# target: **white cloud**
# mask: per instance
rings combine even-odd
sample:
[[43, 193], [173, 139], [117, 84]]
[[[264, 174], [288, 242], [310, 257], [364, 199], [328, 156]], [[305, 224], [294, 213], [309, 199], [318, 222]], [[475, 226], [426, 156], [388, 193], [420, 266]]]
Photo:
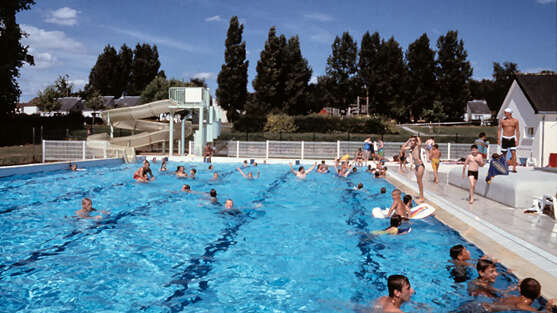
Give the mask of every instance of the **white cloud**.
[[538, 2], [536, 3], [543, 4], [556, 3], [557, 1], [557, 0], [535, 0]]
[[68, 26], [72, 26], [77, 24], [77, 17], [78, 11], [74, 9], [68, 7], [64, 7], [56, 10], [49, 11], [48, 16], [45, 21], [49, 23], [53, 23], [55, 24]]
[[51, 49], [68, 51], [76, 53], [85, 52], [85, 45], [78, 41], [66, 36], [64, 32], [60, 31], [47, 31], [33, 26], [22, 24], [21, 29], [28, 34], [28, 38], [23, 38], [22, 42], [34, 49]]
[[316, 29], [313, 35], [309, 38], [313, 41], [326, 44], [332, 44], [334, 39], [334, 36], [329, 32], [323, 29]]
[[81, 89], [86, 85], [88, 81], [83, 79], [78, 79], [74, 80], [71, 80], [69, 81], [73, 86], [74, 91], [80, 90]]
[[309, 82], [311, 84], [317, 84], [318, 80], [317, 81], [317, 76], [312, 76]]
[[34, 58], [35, 68], [39, 69], [43, 69], [51, 67], [57, 63], [57, 58], [52, 55], [53, 54], [46, 52], [42, 52], [44, 53], [30, 53]]
[[193, 46], [187, 43], [170, 38], [159, 36], [155, 36], [142, 32], [124, 29], [107, 26], [110, 29], [118, 33], [126, 35], [143, 40], [153, 42], [153, 43], [170, 47], [189, 52], [205, 52], [205, 49]]
[[323, 13], [313, 12], [315, 13], [304, 14], [304, 18], [321, 22], [330, 22], [334, 20], [335, 19], [331, 16]]
[[211, 72], [200, 72], [193, 75], [193, 78], [199, 79], [210, 80], [216, 78], [216, 74]]
[[205, 18], [205, 22], [218, 22], [222, 21], [222, 20], [221, 16], [217, 15], [215, 16]]

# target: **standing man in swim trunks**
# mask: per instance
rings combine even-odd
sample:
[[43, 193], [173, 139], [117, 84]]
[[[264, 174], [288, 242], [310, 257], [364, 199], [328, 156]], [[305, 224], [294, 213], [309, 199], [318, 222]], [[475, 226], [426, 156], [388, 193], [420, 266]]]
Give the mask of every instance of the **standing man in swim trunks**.
[[422, 143], [420, 137], [416, 136], [411, 136], [408, 140], [400, 150], [410, 148], [410, 153], [414, 162], [415, 168], [415, 173], [418, 186], [419, 190], [419, 195], [415, 202], [419, 203], [423, 203], [425, 200], [423, 190], [423, 176], [425, 168], [423, 161], [421, 159], [421, 147]]
[[511, 165], [513, 165], [513, 170], [511, 171], [516, 173], [516, 149], [519, 144], [520, 135], [519, 126], [519, 120], [512, 118], [512, 109], [507, 107], [504, 111], [504, 118], [499, 122], [498, 131], [498, 143], [501, 147], [502, 153], [506, 156], [508, 150], [512, 151], [511, 152]]
[[466, 167], [468, 166], [468, 171], [467, 175], [470, 182], [469, 197], [469, 202], [471, 205], [474, 201], [474, 194], [475, 186], [478, 180], [478, 173], [479, 167], [483, 166], [484, 162], [483, 158], [479, 152], [477, 145], [471, 145], [471, 152], [466, 158], [463, 168], [462, 177], [465, 178]]

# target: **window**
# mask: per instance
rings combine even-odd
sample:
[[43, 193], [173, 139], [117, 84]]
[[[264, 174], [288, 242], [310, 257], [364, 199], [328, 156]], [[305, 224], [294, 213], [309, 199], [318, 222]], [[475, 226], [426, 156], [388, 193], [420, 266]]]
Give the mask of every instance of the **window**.
[[527, 127], [526, 130], [526, 137], [528, 137], [533, 138], [535, 134], [535, 128], [533, 127]]

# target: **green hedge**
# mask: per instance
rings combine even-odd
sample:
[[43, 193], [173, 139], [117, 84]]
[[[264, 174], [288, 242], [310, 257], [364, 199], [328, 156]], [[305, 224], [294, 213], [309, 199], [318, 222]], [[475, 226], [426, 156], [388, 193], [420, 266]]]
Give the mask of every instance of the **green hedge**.
[[[324, 133], [335, 132], [367, 133], [380, 134], [389, 133], [388, 128], [381, 120], [374, 118], [344, 118], [324, 116], [314, 114], [304, 116], [295, 116], [294, 120], [298, 133], [311, 132]], [[266, 122], [266, 117], [256, 116], [257, 117], [242, 116], [238, 121], [233, 124], [236, 131], [251, 132], [261, 132]]]

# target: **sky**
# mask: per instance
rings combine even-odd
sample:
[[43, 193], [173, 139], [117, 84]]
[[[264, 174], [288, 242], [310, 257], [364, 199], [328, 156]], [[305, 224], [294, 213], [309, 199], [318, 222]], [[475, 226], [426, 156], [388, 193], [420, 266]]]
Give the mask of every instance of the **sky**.
[[557, 0], [349, 0], [345, 1], [291, 0], [270, 1], [266, 0], [161, 0], [157, 1], [123, 0], [51, 0], [39, 1], [29, 10], [18, 13], [17, 21], [28, 36], [22, 40], [35, 58], [35, 66], [24, 65], [18, 80], [22, 91], [21, 101], [29, 101], [59, 76], [67, 74], [76, 89], [81, 89], [87, 82], [89, 73], [106, 44], [119, 48], [123, 43], [133, 48], [139, 41], [157, 45], [162, 69], [168, 77], [188, 80], [193, 77], [205, 79], [213, 95], [217, 87], [216, 78], [224, 60], [224, 43], [231, 16], [238, 16], [244, 27], [243, 37], [246, 43], [249, 63], [248, 90], [253, 91], [251, 83], [256, 74], [256, 66], [270, 27], [276, 26], [278, 33], [290, 36], [299, 35], [303, 55], [313, 69], [312, 81], [325, 73], [326, 61], [331, 52], [331, 45], [336, 36], [348, 31], [359, 44], [364, 33], [377, 31], [384, 38], [394, 37], [404, 49], [425, 32], [429, 36], [431, 48], [436, 48], [437, 38], [450, 30], [458, 30], [473, 68], [473, 79], [491, 78], [493, 62], [515, 62], [521, 72], [538, 72], [544, 69], [557, 71]]

